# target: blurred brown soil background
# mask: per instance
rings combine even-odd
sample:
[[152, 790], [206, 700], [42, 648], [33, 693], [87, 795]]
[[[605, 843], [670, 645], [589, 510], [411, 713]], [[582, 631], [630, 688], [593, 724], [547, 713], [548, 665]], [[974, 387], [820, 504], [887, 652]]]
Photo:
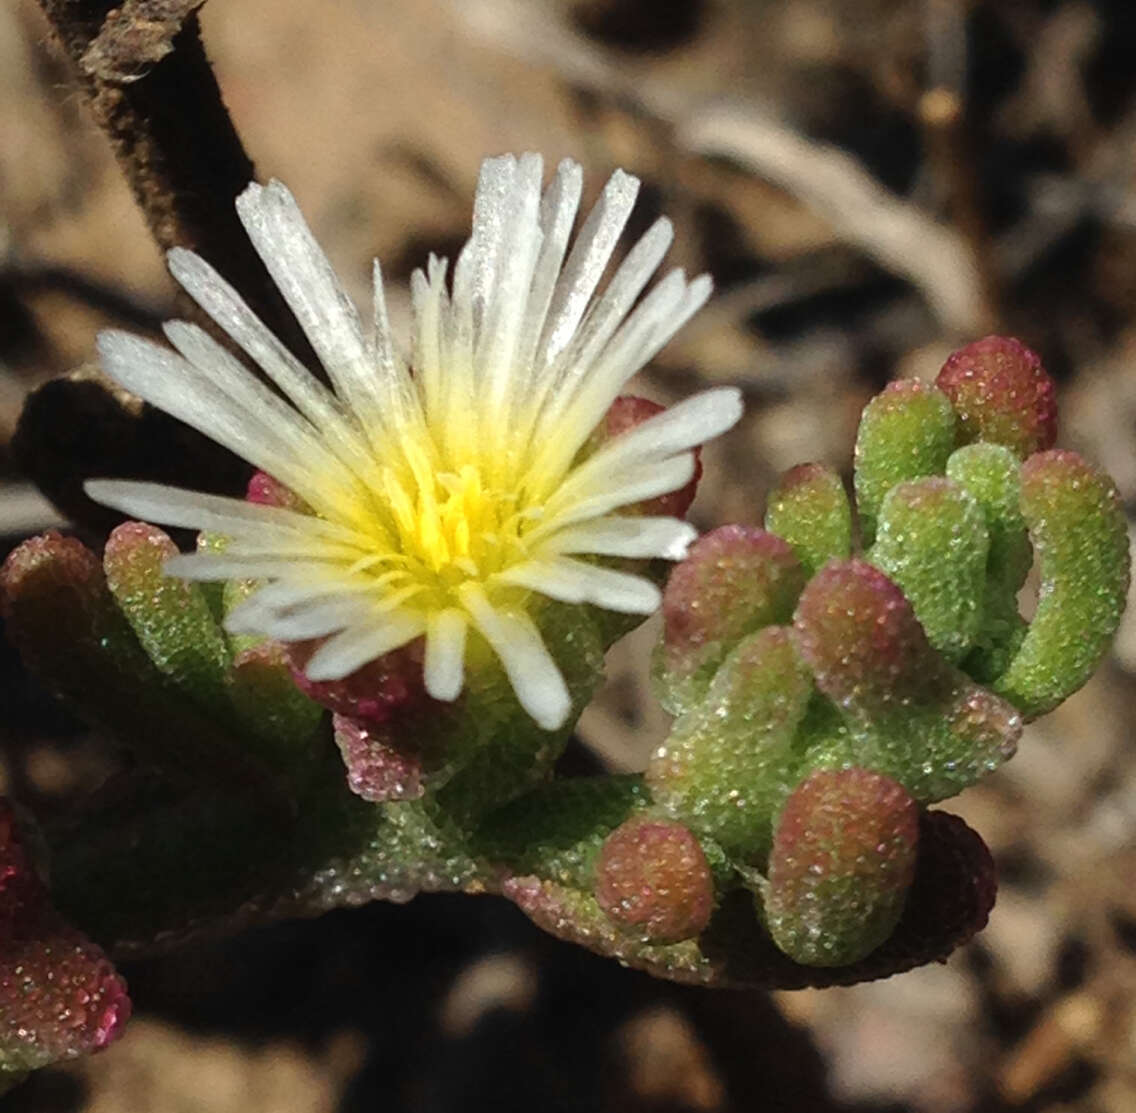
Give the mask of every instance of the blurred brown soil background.
[[[666, 211], [678, 224], [672, 262], [714, 274], [716, 298], [640, 379], [638, 391], [669, 401], [712, 383], [738, 383], [749, 400], [745, 423], [707, 451], [696, 523], [758, 522], [772, 477], [804, 459], [848, 468], [858, 409], [890, 377], [932, 376], [951, 347], [992, 330], [1015, 334], [1037, 349], [1061, 384], [1062, 442], [1103, 463], [1136, 509], [1136, 4], [1120, 0], [215, 0], [202, 9], [203, 34], [227, 103], [260, 175], [287, 181], [350, 288], [364, 303], [372, 256], [382, 257], [396, 319], [408, 316], [407, 278], [430, 249], [452, 257], [466, 234], [478, 161], [487, 154], [531, 149], [584, 162], [592, 196], [617, 165], [644, 179], [635, 227]], [[950, 805], [986, 836], [1001, 867], [1001, 894], [987, 931], [945, 964], [857, 988], [773, 995], [681, 989], [546, 938], [499, 900], [434, 896], [267, 928], [125, 967], [139, 1011], [124, 1039], [102, 1056], [43, 1073], [6, 1100], [11, 1109], [39, 1113], [534, 1112], [1129, 1113], [1136, 1109], [1136, 748], [1132, 745], [1136, 615], [1098, 676], [1062, 709], [1030, 728], [1013, 763]], [[0, 9], [0, 526], [7, 544], [58, 519], [20, 476], [7, 447], [26, 392], [91, 360], [95, 331], [111, 323], [146, 330], [174, 311], [173, 284], [32, 0], [6, 0]], [[48, 812], [89, 793], [115, 764], [114, 751], [39, 693], [6, 649], [0, 667], [6, 781]], [[639, 768], [666, 725], [643, 684], [651, 623], [610, 653], [610, 685], [580, 724], [574, 767]]]

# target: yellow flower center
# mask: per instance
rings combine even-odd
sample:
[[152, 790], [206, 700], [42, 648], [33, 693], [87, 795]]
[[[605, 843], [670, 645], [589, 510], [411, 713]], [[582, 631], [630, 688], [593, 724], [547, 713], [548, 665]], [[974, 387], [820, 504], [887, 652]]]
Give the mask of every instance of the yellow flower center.
[[505, 490], [487, 480], [484, 466], [466, 463], [454, 471], [437, 470], [422, 459], [410, 468], [382, 467], [372, 484], [373, 507], [368, 515], [373, 551], [353, 564], [353, 573], [372, 572], [381, 583], [417, 609], [457, 606], [457, 592], [463, 583], [475, 579], [483, 584], [494, 575], [529, 558], [524, 534], [543, 517], [540, 506], [529, 503], [515, 490]]

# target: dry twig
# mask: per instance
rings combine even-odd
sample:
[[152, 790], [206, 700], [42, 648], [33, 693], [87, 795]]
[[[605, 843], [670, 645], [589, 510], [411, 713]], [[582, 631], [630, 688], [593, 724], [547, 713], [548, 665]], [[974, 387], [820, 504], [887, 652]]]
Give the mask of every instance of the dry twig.
[[94, 118], [108, 138], [154, 236], [163, 250], [179, 245], [198, 251], [236, 286], [262, 318], [304, 358], [310, 351], [238, 223], [232, 201], [254, 176], [254, 169], [228, 114], [202, 44], [195, 10], [204, 0], [131, 0], [117, 9], [113, 0], [38, 0], [86, 95]]
[[533, 62], [549, 66], [566, 79], [610, 97], [672, 128], [678, 147], [692, 155], [730, 157], [755, 174], [779, 186], [827, 221], [838, 235], [893, 272], [908, 278], [921, 292], [946, 329], [963, 335], [981, 332], [989, 316], [971, 248], [963, 236], [915, 206], [893, 195], [854, 157], [831, 145], [815, 142], [777, 120], [753, 102], [694, 103], [669, 83], [627, 73], [570, 28], [556, 20], [548, 6], [517, 0], [459, 0], [453, 8], [474, 34]]

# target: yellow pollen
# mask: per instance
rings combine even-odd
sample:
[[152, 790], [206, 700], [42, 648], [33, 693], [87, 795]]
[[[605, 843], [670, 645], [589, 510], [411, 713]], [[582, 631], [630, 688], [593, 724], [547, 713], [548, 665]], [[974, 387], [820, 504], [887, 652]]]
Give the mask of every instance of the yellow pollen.
[[[523, 534], [540, 518], [540, 507], [518, 507], [517, 492], [503, 491], [487, 483], [483, 467], [467, 463], [454, 471], [383, 468], [379, 481], [378, 500], [390, 517], [374, 531], [376, 553], [357, 562], [354, 571], [374, 570], [387, 585], [397, 579], [401, 588], [415, 583], [421, 602], [429, 607], [454, 605], [455, 591], [470, 578], [482, 581], [529, 557]], [[397, 572], [389, 568], [393, 564], [400, 566]]]

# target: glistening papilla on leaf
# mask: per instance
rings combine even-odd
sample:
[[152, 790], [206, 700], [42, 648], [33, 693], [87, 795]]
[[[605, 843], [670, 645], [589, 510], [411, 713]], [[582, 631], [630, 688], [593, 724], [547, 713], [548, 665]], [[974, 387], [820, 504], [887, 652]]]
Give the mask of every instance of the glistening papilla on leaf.
[[[268, 387], [197, 327], [168, 325], [175, 352], [119, 333], [101, 340], [104, 363], [118, 381], [244, 456], [257, 470], [244, 501], [112, 479], [90, 483], [91, 494], [128, 512], [203, 531], [196, 554], [179, 555], [157, 527], [128, 522], [112, 534], [102, 563], [78, 543], [52, 534], [18, 548], [1, 575], [8, 630], [30, 665], [176, 787], [171, 801], [133, 815], [92, 815], [80, 836], [56, 843], [53, 877], [65, 911], [98, 938], [141, 949], [234, 911], [266, 917], [436, 890], [503, 893], [547, 930], [665, 977], [708, 985], [831, 985], [887, 975], [942, 957], [982, 926], [993, 901], [992, 863], [980, 839], [955, 817], [930, 809], [1011, 757], [1025, 720], [1052, 708], [1088, 678], [1114, 633], [1129, 579], [1125, 527], [1110, 480], [1075, 454], [1054, 450], [1053, 387], [1036, 357], [1016, 342], [993, 337], [955, 353], [936, 384], [894, 382], [865, 408], [857, 440], [852, 503], [838, 473], [817, 463], [790, 470], [771, 495], [764, 527], [726, 524], [699, 539], [683, 520], [697, 474], [696, 446], [738, 420], [738, 391], [710, 391], [665, 410], [618, 393], [708, 295], [709, 282], [672, 273], [644, 294], [671, 236], [658, 221], [600, 286], [634, 199], [634, 179], [616, 174], [569, 249], [581, 171], [566, 162], [542, 194], [539, 158], [489, 159], [481, 173], [471, 237], [451, 276], [437, 259], [412, 278], [414, 325], [409, 360], [397, 353], [376, 271], [374, 329], [370, 339], [283, 186], [251, 187], [238, 201], [245, 227], [324, 365], [332, 390], [304, 369], [206, 262], [183, 250], [170, 255], [175, 276], [276, 387]], [[642, 775], [561, 778], [554, 764], [602, 673], [603, 649], [661, 599], [665, 633], [654, 664], [657, 694], [676, 720]], [[1035, 554], [1043, 582], [1037, 613], [1027, 624], [1015, 602]], [[660, 558], [677, 561], [660, 596]]]

